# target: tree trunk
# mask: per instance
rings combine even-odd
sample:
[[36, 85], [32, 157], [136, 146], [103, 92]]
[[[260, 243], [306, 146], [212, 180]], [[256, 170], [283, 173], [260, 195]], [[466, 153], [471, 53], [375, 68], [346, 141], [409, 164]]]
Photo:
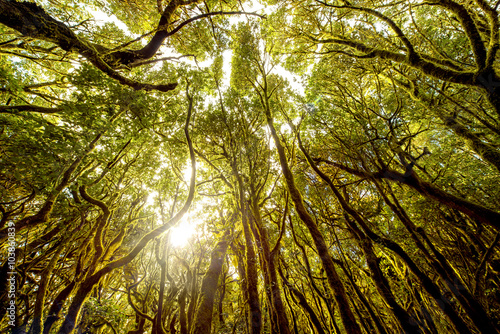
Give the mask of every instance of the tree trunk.
[[35, 304], [34, 311], [32, 318], [33, 319], [30, 330], [29, 329], [28, 334], [41, 334], [43, 331], [43, 322], [42, 324], [43, 309], [45, 302], [45, 298], [46, 292], [51, 275], [53, 270], [59, 259], [59, 256], [62, 251], [67, 240], [61, 240], [60, 244], [54, 253], [49, 263], [41, 275], [40, 281], [38, 287]]
[[310, 233], [321, 260], [328, 279], [329, 284], [333, 291], [344, 327], [344, 330], [352, 334], [361, 334], [362, 332], [351, 309], [344, 286], [335, 268], [334, 263], [323, 236], [314, 220], [307, 211], [304, 205], [301, 194], [295, 184], [294, 178], [288, 163], [285, 151], [281, 143], [275, 128], [269, 104], [267, 88], [267, 83], [265, 83], [265, 88], [263, 93], [266, 96], [261, 101], [265, 111], [268, 125], [278, 153], [281, 167], [286, 184], [297, 213], [308, 229]]
[[322, 326], [320, 321], [312, 308], [307, 301], [306, 297], [297, 289], [291, 284], [287, 280], [283, 274], [280, 268], [279, 270], [281, 278], [282, 276], [283, 283], [295, 297], [298, 301], [298, 303], [303, 309], [309, 317], [310, 320], [314, 326], [318, 334], [324, 334], [325, 332]]
[[210, 264], [201, 284], [200, 301], [195, 317], [193, 326], [191, 328], [191, 334], [210, 334], [213, 314], [214, 302], [218, 284], [219, 278], [221, 274], [225, 256], [229, 241], [228, 240], [229, 233], [228, 229], [224, 234], [221, 241], [218, 242], [214, 250], [212, 251]]
[[290, 334], [289, 322], [286, 316], [286, 313], [281, 296], [281, 291], [277, 276], [275, 256], [271, 253], [268, 236], [263, 223], [258, 206], [257, 199], [253, 198], [251, 204], [251, 209], [253, 216], [253, 221], [257, 228], [255, 237], [259, 239], [262, 249], [262, 257], [264, 260], [263, 267], [269, 280], [269, 286], [265, 288], [269, 290], [269, 294], [270, 298], [269, 302], [272, 307], [271, 312], [275, 314], [277, 329], [282, 334]]

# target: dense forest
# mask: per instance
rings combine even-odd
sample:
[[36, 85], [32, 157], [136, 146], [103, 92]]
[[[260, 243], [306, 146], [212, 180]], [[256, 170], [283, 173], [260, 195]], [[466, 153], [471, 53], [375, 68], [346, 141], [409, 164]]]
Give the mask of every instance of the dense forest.
[[66, 333], [161, 334], [258, 333], [500, 334], [500, 99], [499, 2], [494, 0], [271, 0], [253, 1], [219, 0], [0, 0], [0, 333]]

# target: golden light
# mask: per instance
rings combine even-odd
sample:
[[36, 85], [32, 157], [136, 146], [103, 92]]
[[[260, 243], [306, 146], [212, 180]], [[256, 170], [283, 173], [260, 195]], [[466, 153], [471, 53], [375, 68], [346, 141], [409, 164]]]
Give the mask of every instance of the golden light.
[[191, 165], [188, 163], [186, 167], [184, 168], [183, 173], [183, 180], [186, 182], [190, 182], [191, 178], [192, 170]]
[[171, 229], [170, 236], [170, 244], [174, 247], [182, 248], [186, 246], [190, 240], [196, 233], [197, 222], [190, 219], [183, 219], [177, 226]]

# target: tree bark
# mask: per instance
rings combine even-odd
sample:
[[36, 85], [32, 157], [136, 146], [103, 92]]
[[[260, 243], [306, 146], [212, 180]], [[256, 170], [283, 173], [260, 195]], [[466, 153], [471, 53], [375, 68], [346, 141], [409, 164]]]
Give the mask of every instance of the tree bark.
[[265, 289], [269, 289], [270, 303], [272, 307], [272, 312], [275, 316], [279, 333], [284, 334], [290, 334], [290, 328], [281, 296], [280, 283], [279, 285], [276, 269], [276, 263], [275, 254], [271, 253], [268, 236], [264, 226], [256, 198], [253, 198], [250, 205], [254, 222], [257, 228], [256, 231], [256, 238], [259, 238], [262, 249], [264, 262], [262, 267], [265, 269], [267, 277], [269, 278], [269, 286]]
[[324, 334], [326, 333], [322, 326], [320, 321], [312, 308], [307, 301], [306, 297], [287, 280], [282, 271], [279, 267], [279, 272], [281, 277], [283, 281], [283, 285], [287, 287], [292, 294], [297, 298], [299, 304], [303, 309], [309, 317], [316, 330], [317, 334]]
[[221, 241], [218, 242], [211, 254], [211, 261], [208, 269], [203, 279], [201, 286], [200, 299], [200, 303], [196, 312], [194, 323], [191, 329], [191, 334], [210, 334], [213, 315], [214, 302], [219, 279], [221, 274], [225, 256], [228, 246], [228, 242], [229, 230], [226, 230]]
[[362, 332], [351, 309], [344, 286], [335, 268], [334, 263], [323, 236], [314, 220], [307, 211], [303, 202], [302, 196], [295, 184], [294, 178], [288, 163], [285, 151], [275, 128], [269, 104], [269, 97], [267, 89], [267, 82], [264, 83], [263, 95], [259, 94], [266, 116], [269, 129], [277, 150], [281, 167], [286, 184], [298, 215], [308, 229], [310, 233], [323, 265], [323, 267], [327, 275], [329, 284], [333, 291], [344, 327], [344, 330], [352, 334], [361, 334]]
[[43, 331], [43, 324], [42, 319], [43, 313], [43, 309], [45, 305], [45, 298], [48, 285], [52, 272], [59, 259], [59, 256], [63, 249], [67, 240], [61, 240], [60, 244], [52, 256], [52, 257], [47, 266], [42, 273], [38, 287], [35, 304], [34, 311], [32, 318], [33, 319], [30, 330], [29, 329], [28, 334], [41, 334]]
[[399, 244], [387, 238], [379, 236], [370, 229], [366, 222], [346, 201], [335, 186], [329, 177], [325, 174], [317, 167], [312, 159], [302, 145], [299, 134], [299, 146], [306, 158], [309, 164], [322, 180], [326, 182], [339, 201], [342, 207], [348, 214], [352, 216], [359, 225], [366, 236], [373, 241], [389, 249], [398, 255], [419, 280], [423, 287], [434, 299], [445, 315], [447, 315], [457, 332], [472, 334], [465, 322], [453, 308], [449, 301], [444, 297], [436, 285], [416, 264], [402, 248]]
[[244, 187], [242, 177], [237, 169], [236, 160], [231, 163], [234, 176], [235, 175], [238, 186], [238, 190], [239, 196], [238, 201], [240, 209], [245, 245], [245, 276], [246, 294], [245, 298], [247, 299], [250, 333], [251, 334], [260, 334], [262, 329], [262, 317], [258, 292], [257, 259], [254, 248], [254, 243], [252, 239], [249, 217], [250, 215], [248, 205], [244, 193]]
[[413, 169], [410, 170], [404, 174], [396, 171], [385, 168], [375, 172], [364, 171], [346, 166], [342, 164], [322, 159], [318, 160], [339, 168], [354, 175], [362, 177], [380, 179], [385, 179], [398, 182], [406, 185], [412, 188], [425, 197], [435, 200], [446, 206], [457, 210], [478, 222], [486, 224], [493, 227], [498, 231], [500, 228], [500, 213], [485, 207], [449, 193], [428, 182], [421, 180]]
[[[128, 52], [122, 53], [113, 53], [107, 56], [108, 49], [100, 45], [91, 44], [81, 39], [66, 25], [47, 14], [43, 8], [33, 3], [27, 2], [21, 2], [6, 0], [0, 0], [0, 22], [26, 36], [54, 43], [64, 50], [70, 52], [77, 52], [86, 58], [96, 67], [114, 79], [137, 90], [156, 90], [166, 92], [176, 88], [177, 83], [158, 85], [140, 83], [125, 77], [113, 69], [119, 64], [129, 64], [138, 58], [147, 56], [151, 57], [155, 54], [158, 49], [165, 38], [161, 41], [157, 38], [150, 42], [150, 48], [141, 53]], [[145, 52], [150, 50], [155, 52], [155, 53]], [[130, 57], [131, 53], [135, 58]], [[177, 1], [172, 1], [172, 3], [177, 3]]]

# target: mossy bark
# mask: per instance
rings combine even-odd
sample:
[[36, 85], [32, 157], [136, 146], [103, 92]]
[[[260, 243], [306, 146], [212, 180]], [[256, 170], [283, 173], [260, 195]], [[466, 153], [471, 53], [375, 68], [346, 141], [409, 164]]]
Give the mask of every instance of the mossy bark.
[[270, 298], [269, 302], [271, 307], [271, 311], [274, 315], [276, 329], [282, 334], [290, 334], [290, 328], [283, 302], [281, 296], [281, 290], [277, 275], [275, 254], [272, 254], [270, 247], [268, 235], [263, 223], [256, 198], [253, 198], [251, 202], [251, 208], [253, 221], [256, 226], [255, 232], [255, 237], [259, 239], [262, 250], [263, 267], [266, 272], [265, 274], [268, 279], [268, 286], [265, 288], [269, 290], [268, 295]]
[[190, 330], [192, 334], [211, 334], [211, 329], [213, 314], [214, 302], [219, 280], [222, 270], [225, 256], [228, 246], [228, 232], [226, 232], [211, 253], [211, 259], [209, 267], [202, 281], [201, 290], [199, 297], [199, 305], [196, 312], [193, 325]]
[[345, 331], [352, 334], [362, 334], [361, 329], [351, 308], [345, 288], [341, 279], [335, 268], [334, 262], [328, 248], [325, 240], [315, 221], [308, 212], [304, 204], [301, 193], [296, 186], [293, 174], [288, 163], [286, 154], [275, 127], [269, 103], [269, 93], [267, 89], [267, 83], [265, 80], [263, 92], [260, 96], [262, 105], [266, 116], [267, 122], [269, 128], [278, 153], [282, 172], [291, 198], [298, 216], [308, 229], [322, 263], [324, 269], [328, 278], [328, 282], [333, 292]]

